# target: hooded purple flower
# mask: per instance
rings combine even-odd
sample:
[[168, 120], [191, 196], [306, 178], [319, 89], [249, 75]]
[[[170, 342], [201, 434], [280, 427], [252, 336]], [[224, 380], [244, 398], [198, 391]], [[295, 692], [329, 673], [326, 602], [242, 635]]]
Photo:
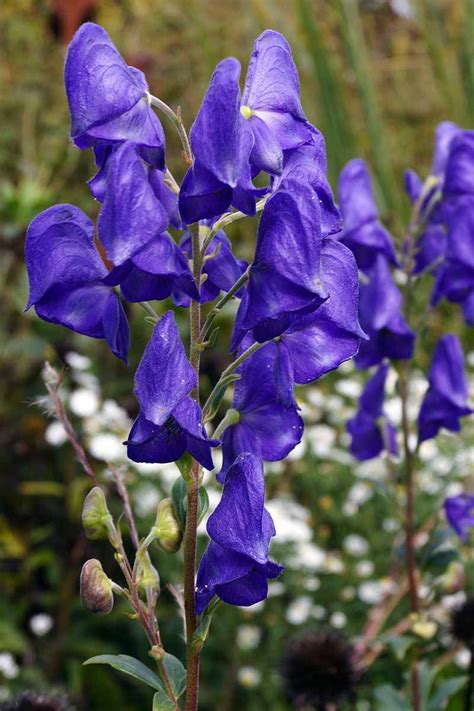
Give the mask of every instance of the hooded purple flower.
[[250, 159], [252, 166], [257, 172], [261, 170], [271, 174], [280, 174], [283, 167], [283, 151], [296, 148], [311, 141], [313, 128], [306, 119], [301, 105], [299, 81], [289, 45], [283, 35], [271, 30], [266, 30], [256, 40], [248, 69], [242, 100], [241, 114], [248, 120], [254, 139]]
[[46, 321], [59, 324], [79, 333], [95, 338], [104, 338], [116, 356], [126, 362], [129, 346], [129, 331], [126, 317], [119, 299], [112, 288], [106, 285], [107, 271], [94, 245], [94, 224], [79, 208], [65, 204], [49, 208], [36, 217], [29, 226], [26, 236], [25, 253], [30, 286], [30, 293], [27, 309], [34, 305], [38, 316]]
[[199, 300], [199, 293], [196, 287], [187, 259], [168, 233], [164, 232], [151, 239], [129, 259], [123, 264], [113, 269], [107, 278], [106, 283], [110, 285], [120, 285], [121, 291], [125, 299], [130, 302], [139, 302], [153, 300], [163, 300], [176, 291], [185, 296], [188, 305], [190, 299]]
[[[221, 291], [228, 292], [247, 268], [247, 263], [243, 260], [236, 259], [232, 253], [231, 244], [223, 230], [219, 230], [212, 240], [206, 251], [206, 258], [202, 271], [207, 277], [201, 286], [199, 299], [201, 303], [211, 301], [217, 298]], [[190, 233], [186, 233], [180, 243], [180, 248], [187, 259], [191, 259], [192, 249]], [[177, 287], [173, 294], [173, 300], [179, 306], [189, 306], [189, 297]]]
[[201, 411], [197, 403], [188, 395], [196, 384], [196, 376], [186, 356], [174, 318], [173, 312], [169, 311], [157, 323], [135, 375], [135, 394], [140, 406], [140, 412], [131, 429], [127, 443], [127, 454], [132, 461], [165, 463], [175, 461], [187, 451], [209, 471], [213, 466], [210, 448], [218, 444], [217, 440], [209, 440], [202, 423]]
[[461, 428], [460, 418], [467, 415], [472, 414], [473, 410], [468, 405], [468, 388], [464, 370], [464, 359], [461, 346], [456, 336], [449, 333], [438, 340], [434, 353], [428, 380], [429, 386], [422, 403], [418, 419], [419, 443], [436, 436], [442, 427], [454, 432], [459, 432]]
[[295, 316], [310, 313], [316, 310], [327, 297], [321, 278], [320, 270], [321, 252], [320, 209], [312, 188], [301, 183], [296, 193], [282, 189], [277, 191], [266, 204], [259, 225], [255, 257], [250, 269], [248, 285], [242, 298], [234, 328], [231, 349], [235, 349], [247, 331], [252, 331], [255, 339], [264, 342], [284, 332], [291, 324]]
[[107, 159], [104, 199], [98, 222], [99, 237], [107, 252], [107, 256], [115, 266], [121, 265], [149, 242], [154, 237], [168, 229], [169, 215], [165, 206], [158, 196], [149, 175], [155, 172], [141, 158], [135, 146], [125, 143], [112, 152]]
[[[271, 342], [258, 350], [240, 366], [238, 372], [242, 378], [236, 382], [232, 406], [238, 416], [238, 422], [225, 430], [222, 441], [223, 461], [222, 469], [217, 478], [222, 481], [228, 468], [239, 453], [250, 452], [267, 461], [278, 461], [285, 458], [290, 451], [300, 442], [304, 426], [293, 398], [288, 398], [288, 391], [292, 389], [292, 383], [288, 378], [288, 369], [279, 370], [280, 360], [276, 343]], [[242, 349], [250, 344], [244, 341]]]
[[444, 503], [445, 514], [448, 522], [463, 542], [466, 544], [469, 530], [474, 527], [474, 495], [466, 494], [461, 494], [457, 496], [447, 498]]
[[274, 191], [282, 187], [290, 192], [299, 190], [300, 183], [310, 186], [316, 194], [319, 202], [321, 214], [321, 233], [323, 237], [327, 237], [340, 231], [342, 226], [341, 216], [335, 203], [332, 191], [327, 178], [327, 170], [326, 151], [324, 139], [320, 132], [314, 129], [309, 143], [294, 149], [284, 151], [284, 161], [281, 176], [277, 176], [274, 181], [272, 187]]
[[65, 83], [71, 116], [71, 136], [75, 144], [81, 149], [96, 145], [127, 141], [138, 145], [148, 160], [158, 167], [164, 168], [164, 134], [160, 123], [149, 104], [147, 83], [142, 72], [126, 65], [103, 28], [93, 23], [84, 23], [76, 33], [68, 49], [65, 66]]
[[[280, 375], [276, 379], [276, 385], [281, 384], [286, 390], [280, 390], [280, 399], [290, 406], [293, 400], [292, 384], [306, 384], [337, 368], [342, 362], [355, 356], [358, 351], [361, 340], [366, 337], [360, 326], [358, 318], [358, 301], [359, 287], [357, 266], [352, 252], [342, 244], [332, 239], [324, 239], [322, 243], [321, 258], [321, 271], [323, 283], [330, 297], [313, 314], [295, 316], [294, 322], [281, 336], [276, 342], [276, 347], [278, 362], [275, 368]], [[287, 376], [281, 377], [286, 370]]]
[[455, 134], [449, 145], [449, 154], [447, 158], [443, 194], [443, 202], [453, 203], [453, 207], [455, 210], [455, 203], [457, 198], [467, 196], [474, 198], [474, 130], [462, 130]]
[[195, 159], [185, 176], [180, 190], [179, 205], [183, 223], [188, 224], [204, 218], [211, 218], [225, 212], [231, 204], [249, 214], [255, 214], [255, 196], [250, 174], [249, 157], [253, 142], [251, 130], [240, 112], [240, 91], [239, 87], [240, 63], [233, 57], [220, 61], [213, 74], [208, 89], [190, 132], [190, 139]]
[[437, 271], [436, 280], [431, 300], [433, 305], [437, 304], [443, 297], [454, 303], [459, 303], [463, 310], [466, 322], [470, 325], [474, 325], [474, 195], [473, 198], [465, 198], [458, 201], [456, 210], [450, 214], [447, 226], [447, 242], [444, 262]]
[[370, 176], [365, 161], [357, 158], [348, 162], [339, 176], [338, 191], [340, 209], [343, 217], [343, 231], [338, 238], [353, 251], [359, 268], [363, 271], [371, 268], [379, 254], [392, 264], [396, 265], [397, 261], [392, 238], [380, 222], [378, 218], [378, 211], [374, 200]]
[[265, 599], [268, 593], [268, 578], [276, 578], [284, 568], [270, 560], [268, 552], [270, 542], [275, 533], [274, 525], [271, 517], [264, 507], [265, 489], [263, 467], [257, 457], [249, 453], [241, 453], [226, 473], [221, 501], [207, 522], [207, 530], [211, 540], [201, 560], [196, 583], [196, 613], [201, 614], [215, 595], [228, 604], [248, 606]]
[[370, 273], [370, 282], [360, 284], [360, 302], [359, 313], [360, 323], [365, 333], [369, 336], [369, 340], [362, 342], [355, 360], [357, 367], [366, 368], [379, 363], [385, 358], [398, 360], [410, 358], [413, 352], [415, 335], [406, 323], [401, 313], [402, 301], [402, 296], [393, 280], [388, 263], [383, 256], [379, 254]]
[[396, 432], [394, 427], [387, 419], [383, 412], [383, 406], [385, 395], [385, 385], [389, 364], [385, 363], [381, 365], [375, 373], [368, 381], [360, 398], [359, 409], [356, 415], [347, 422], [347, 429], [352, 437], [350, 450], [354, 457], [361, 461], [375, 458], [388, 446], [391, 454], [397, 455]]

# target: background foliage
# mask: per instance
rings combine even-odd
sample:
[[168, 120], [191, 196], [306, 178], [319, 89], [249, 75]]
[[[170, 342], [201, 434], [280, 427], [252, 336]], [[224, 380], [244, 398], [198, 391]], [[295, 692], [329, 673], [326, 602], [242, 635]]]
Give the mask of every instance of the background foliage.
[[[282, 31], [291, 42], [301, 77], [303, 101], [309, 119], [326, 134], [331, 182], [348, 159], [361, 155], [371, 163], [382, 214], [399, 241], [409, 207], [402, 190], [402, 172], [407, 166], [428, 173], [435, 125], [446, 118], [471, 128], [474, 123], [474, 10], [471, 0], [276, 0], [270, 4], [259, 0], [136, 0], [88, 2], [5, 0], [0, 5], [0, 286], [1, 318], [0, 437], [0, 703], [24, 689], [55, 690], [68, 696], [72, 708], [134, 710], [150, 704], [149, 693], [104, 667], [82, 667], [82, 660], [97, 653], [126, 653], [143, 658], [145, 647], [141, 634], [119, 604], [106, 622], [82, 610], [77, 594], [79, 570], [86, 557], [100, 557], [111, 576], [115, 567], [109, 551], [85, 540], [80, 525], [80, 508], [88, 485], [70, 449], [34, 402], [45, 393], [40, 374], [46, 358], [58, 367], [66, 366], [64, 396], [100, 475], [106, 476], [104, 458], [123, 464], [117, 449], [137, 408], [132, 393], [132, 376], [150, 329], [138, 308], [129, 307], [135, 335], [128, 371], [101, 345], [22, 313], [28, 292], [22, 254], [25, 226], [40, 210], [56, 202], [75, 202], [93, 217], [95, 208], [84, 182], [93, 172], [91, 155], [82, 155], [68, 143], [68, 115], [61, 77], [66, 42], [82, 9], [105, 27], [129, 62], [146, 71], [152, 91], [173, 106], [180, 104], [189, 127], [216, 61], [232, 53], [246, 64], [255, 37], [267, 26]], [[398, 535], [397, 490], [384, 461], [356, 467], [347, 452], [344, 424], [354, 409], [363, 377], [348, 367], [308, 389], [302, 406], [308, 425], [305, 441], [283, 466], [269, 468], [269, 501], [280, 535], [273, 555], [289, 567], [264, 606], [254, 610], [221, 609], [203, 660], [202, 709], [287, 709], [276, 674], [284, 641], [296, 630], [326, 624], [355, 637], [362, 634], [370, 608], [391, 587], [403, 584], [401, 572], [390, 581], [390, 555]], [[430, 526], [420, 557], [434, 631], [423, 643], [434, 661], [445, 661], [438, 680], [463, 674], [450, 660], [456, 655], [447, 633], [448, 591], [441, 578], [459, 551], [437, 514], [441, 499], [474, 470], [474, 432], [472, 423], [465, 426], [462, 438], [440, 437], [421, 461], [418, 522]], [[400, 661], [408, 651], [413, 637], [403, 635], [407, 645], [391, 643], [363, 678], [358, 692], [359, 708], [389, 708], [381, 690], [375, 698], [372, 691], [386, 683], [402, 684]], [[155, 467], [154, 471], [124, 468], [145, 534], [161, 491], [167, 496], [175, 469]], [[179, 560], [164, 553], [156, 554], [164, 589], [160, 604], [164, 638], [171, 653], [182, 655], [179, 625], [165, 583], [177, 576]], [[431, 320], [434, 336], [447, 329], [459, 332], [474, 368], [474, 340], [462, 325], [455, 307], [447, 307]], [[206, 355], [203, 371], [212, 377], [226, 363], [227, 335], [224, 327], [215, 355]], [[247, 220], [230, 231], [238, 256], [246, 256], [255, 227]], [[179, 149], [173, 132], [167, 132], [172, 171], [180, 175]], [[426, 371], [432, 342], [428, 338], [419, 353], [418, 366]], [[392, 623], [406, 620], [407, 610], [402, 599]], [[93, 364], [79, 363], [69, 353], [87, 354]], [[396, 423], [398, 400], [395, 391], [390, 401]], [[418, 383], [421, 397], [424, 382], [420, 373]], [[112, 500], [119, 505], [111, 482]]]

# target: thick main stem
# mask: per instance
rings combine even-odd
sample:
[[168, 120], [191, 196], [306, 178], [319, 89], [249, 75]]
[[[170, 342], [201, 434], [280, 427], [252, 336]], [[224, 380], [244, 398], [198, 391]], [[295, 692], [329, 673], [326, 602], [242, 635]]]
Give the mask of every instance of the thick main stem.
[[[198, 514], [198, 497], [200, 477], [200, 466], [197, 461], [193, 461], [188, 484], [186, 519], [186, 526], [184, 536], [184, 595], [186, 638], [187, 678], [186, 705], [186, 711], [196, 711], [198, 707], [200, 650], [193, 645], [193, 639], [197, 624], [195, 609], [195, 583], [196, 549]], [[200, 357], [199, 339], [201, 327], [201, 310], [199, 302], [192, 300], [190, 307], [190, 362], [196, 374], [196, 386], [192, 394], [195, 400], [199, 403], [199, 379]], [[193, 268], [193, 274], [197, 288], [199, 289], [202, 264], [199, 236], [199, 227], [196, 223], [190, 227], [192, 238]]]

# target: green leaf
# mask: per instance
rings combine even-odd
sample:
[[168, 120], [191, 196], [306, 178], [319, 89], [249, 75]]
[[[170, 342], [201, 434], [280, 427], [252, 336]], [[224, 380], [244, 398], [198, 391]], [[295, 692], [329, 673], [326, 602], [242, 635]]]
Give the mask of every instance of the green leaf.
[[[174, 511], [179, 524], [182, 530], [184, 531], [186, 523], [187, 493], [188, 490], [186, 482], [183, 478], [178, 478], [172, 488], [171, 495]], [[205, 488], [201, 486], [199, 489], [198, 514], [198, 524], [200, 523], [207, 511], [209, 506], [209, 501], [207, 492]]]
[[99, 664], [107, 664], [116, 669], [146, 684], [155, 690], [164, 691], [163, 684], [156, 674], [140, 661], [130, 656], [121, 654], [115, 655], [104, 654], [93, 657], [84, 662], [84, 665]]
[[169, 698], [164, 690], [156, 692], [153, 698], [153, 702], [152, 711], [175, 711], [175, 707]]
[[400, 692], [390, 685], [384, 685], [376, 688], [374, 692], [374, 695], [378, 703], [377, 706], [377, 711], [409, 711], [411, 707], [404, 698]]
[[186, 671], [181, 661], [174, 656], [168, 653], [164, 654], [163, 662], [171, 684], [174, 693], [177, 699], [183, 694], [186, 688]]
[[459, 676], [448, 679], [442, 683], [440, 685], [434, 694], [430, 699], [428, 706], [427, 711], [439, 711], [445, 708], [448, 702], [456, 693], [462, 689], [466, 682], [466, 677], [462, 676]]

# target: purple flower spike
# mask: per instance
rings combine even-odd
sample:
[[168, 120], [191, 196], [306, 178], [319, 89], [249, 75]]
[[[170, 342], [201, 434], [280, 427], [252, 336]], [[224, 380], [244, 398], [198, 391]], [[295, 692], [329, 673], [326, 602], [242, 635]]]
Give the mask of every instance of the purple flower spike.
[[474, 295], [474, 199], [465, 198], [458, 201], [457, 209], [450, 215], [447, 226], [448, 230], [444, 262], [438, 270], [431, 301], [436, 305], [443, 297], [454, 303], [459, 303], [464, 310], [467, 323], [472, 325], [474, 321], [471, 315], [469, 305]]
[[71, 136], [77, 146], [81, 149], [96, 145], [127, 141], [139, 145], [148, 160], [158, 167], [164, 168], [164, 149], [165, 141], [162, 126], [148, 103], [148, 88], [143, 72], [126, 65], [103, 28], [93, 23], [84, 23], [76, 33], [68, 49], [65, 66], [65, 83], [71, 115]]
[[[206, 258], [202, 272], [208, 276], [201, 287], [199, 299], [202, 304], [217, 298], [221, 291], [228, 292], [248, 266], [246, 261], [236, 259], [232, 253], [231, 244], [225, 233], [219, 229], [206, 251]], [[177, 306], [189, 307], [189, 296], [177, 287], [174, 291], [173, 299]], [[180, 248], [186, 257], [190, 260], [192, 251], [190, 234], [186, 233], [180, 243]]]
[[276, 534], [271, 516], [264, 507], [265, 489], [262, 463], [251, 453], [242, 453], [230, 467], [225, 478], [222, 498], [207, 524], [207, 530], [211, 540], [201, 560], [196, 583], [196, 613], [201, 614], [215, 595], [228, 604], [248, 606], [265, 599], [268, 593], [268, 578], [276, 578], [284, 568], [270, 560], [268, 551], [271, 538]]
[[366, 368], [379, 363], [385, 358], [396, 359], [408, 359], [412, 356], [415, 340], [415, 334], [407, 325], [401, 313], [402, 297], [393, 280], [388, 263], [383, 256], [379, 254], [370, 273], [370, 280], [368, 284], [362, 283], [360, 287], [360, 302], [359, 315], [362, 328], [370, 339], [361, 343], [359, 352], [355, 359], [357, 367]]
[[149, 242], [151, 238], [167, 229], [169, 220], [168, 212], [155, 193], [149, 179], [150, 169], [140, 157], [135, 147], [128, 143], [121, 146], [111, 154], [107, 161], [106, 176], [107, 186], [103, 205], [98, 222], [98, 230], [100, 239], [106, 249], [108, 258], [115, 266], [121, 265]]
[[449, 144], [449, 155], [447, 159], [443, 197], [444, 200], [452, 201], [466, 195], [474, 198], [474, 130], [467, 131], [467, 129], [456, 134]]
[[[304, 425], [292, 397], [288, 398], [288, 389], [292, 390], [292, 383], [288, 371], [280, 368], [277, 344], [272, 342], [264, 346], [254, 353], [238, 370], [242, 378], [236, 382], [232, 406], [238, 413], [238, 423], [230, 426], [225, 430], [222, 441], [223, 451], [223, 467], [217, 478], [222, 481], [226, 471], [237, 455], [243, 452], [251, 452], [260, 458], [269, 461], [278, 461], [284, 458], [301, 440]], [[244, 341], [245, 347], [250, 344]]]
[[474, 495], [465, 494], [461, 494], [457, 496], [447, 498], [444, 503], [445, 514], [448, 522], [463, 542], [466, 543], [467, 541], [469, 530], [474, 527]]
[[388, 441], [390, 454], [398, 455], [398, 448], [396, 442], [396, 431], [392, 424], [388, 421], [383, 412], [383, 406], [385, 395], [385, 385], [389, 364], [382, 364], [374, 375], [369, 379], [360, 398], [359, 409], [356, 415], [347, 422], [347, 429], [352, 437], [350, 450], [353, 456], [359, 460], [363, 461], [377, 457], [386, 447]]
[[30, 293], [27, 309], [34, 305], [37, 313], [43, 320], [59, 324], [79, 333], [95, 338], [104, 338], [116, 356], [126, 362], [129, 346], [129, 332], [126, 317], [118, 297], [105, 281], [107, 271], [94, 245], [94, 226], [90, 219], [78, 208], [71, 205], [64, 204], [50, 207], [32, 221], [27, 231], [25, 248], [26, 262], [30, 284]]
[[289, 326], [294, 315], [314, 312], [327, 297], [321, 277], [320, 270], [321, 243], [319, 203], [314, 199], [314, 192], [310, 187], [299, 184], [299, 190], [297, 194], [282, 190], [277, 191], [270, 199], [265, 207], [260, 221], [254, 261], [250, 269], [249, 282], [241, 302], [235, 325], [231, 348], [235, 349], [245, 333], [251, 329], [256, 340], [263, 342], [283, 333]]
[[464, 360], [462, 348], [457, 337], [451, 334], [447, 334], [438, 341], [433, 357], [429, 377], [429, 387], [423, 400], [418, 419], [419, 443], [436, 436], [442, 427], [454, 432], [461, 431], [460, 417], [472, 414], [473, 410], [468, 405], [468, 389], [464, 369]]
[[250, 159], [254, 168], [272, 174], [280, 174], [283, 167], [283, 151], [295, 148], [310, 141], [313, 129], [307, 121], [301, 106], [299, 81], [289, 45], [282, 35], [275, 31], [267, 30], [257, 38], [249, 65], [242, 100], [242, 114], [247, 118], [254, 137], [254, 143]]
[[240, 64], [236, 59], [231, 57], [218, 64], [211, 78], [210, 84], [190, 133], [190, 139], [195, 158], [183, 181], [179, 201], [180, 210], [183, 221], [187, 224], [206, 218], [211, 218], [225, 212], [233, 201], [234, 193], [246, 202], [241, 192], [250, 196], [249, 214], [255, 214], [255, 200], [252, 196], [253, 187], [250, 178], [249, 157], [253, 142], [253, 138], [249, 126], [240, 112], [240, 91], [239, 86]]
[[140, 412], [131, 429], [127, 443], [127, 454], [132, 461], [165, 463], [175, 461], [187, 451], [208, 470], [213, 468], [210, 448], [218, 444], [218, 440], [209, 440], [202, 423], [201, 409], [189, 395], [196, 383], [196, 376], [186, 356], [172, 311], [165, 314], [156, 325], [136, 373], [134, 391], [140, 406]]
[[370, 269], [378, 255], [383, 255], [388, 262], [396, 266], [397, 261], [392, 238], [379, 221], [378, 212], [373, 195], [371, 180], [366, 163], [360, 159], [350, 160], [340, 174], [338, 185], [339, 204], [343, 218], [343, 231], [338, 238], [353, 251], [359, 268], [363, 271]]

